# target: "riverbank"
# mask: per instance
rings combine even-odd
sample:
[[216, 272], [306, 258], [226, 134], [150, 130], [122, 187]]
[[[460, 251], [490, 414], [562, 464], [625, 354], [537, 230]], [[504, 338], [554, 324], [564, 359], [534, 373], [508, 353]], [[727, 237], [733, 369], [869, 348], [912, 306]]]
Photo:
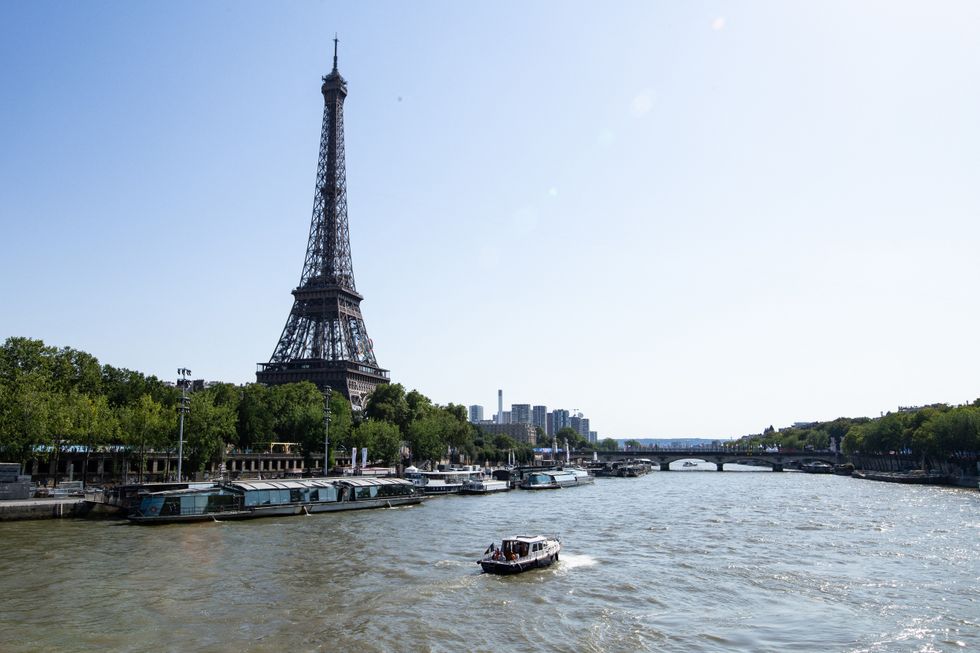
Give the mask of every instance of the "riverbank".
[[0, 521], [10, 521], [65, 518], [70, 517], [81, 517], [87, 515], [92, 509], [82, 497], [63, 498], [21, 499], [0, 501]]
[[980, 480], [977, 476], [960, 476], [956, 477], [938, 472], [925, 472], [921, 470], [898, 471], [894, 472], [859, 470], [854, 470], [851, 475], [854, 478], [885, 482], [908, 484], [939, 485], [946, 485], [977, 488]]

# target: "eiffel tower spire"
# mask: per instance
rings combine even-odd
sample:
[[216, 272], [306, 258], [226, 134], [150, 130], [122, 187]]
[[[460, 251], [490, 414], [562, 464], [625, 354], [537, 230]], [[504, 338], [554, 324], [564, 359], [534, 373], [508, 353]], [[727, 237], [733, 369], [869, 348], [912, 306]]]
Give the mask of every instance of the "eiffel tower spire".
[[354, 279], [348, 227], [343, 118], [343, 107], [348, 85], [337, 68], [337, 38], [334, 38], [333, 70], [322, 78], [321, 92], [324, 98], [324, 109], [312, 216], [307, 249], [299, 285], [293, 290], [294, 304], [277, 345], [268, 363], [260, 364], [256, 380], [267, 385], [310, 380], [323, 390], [329, 387], [344, 394], [355, 408], [362, 408], [367, 395], [379, 384], [388, 382], [388, 371], [379, 367], [359, 307], [363, 297], [357, 292]]

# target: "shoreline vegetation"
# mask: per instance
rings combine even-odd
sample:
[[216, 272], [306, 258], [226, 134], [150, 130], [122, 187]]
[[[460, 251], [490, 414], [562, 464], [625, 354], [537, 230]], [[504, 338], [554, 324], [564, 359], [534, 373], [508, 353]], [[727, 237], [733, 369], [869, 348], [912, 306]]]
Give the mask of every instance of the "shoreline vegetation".
[[[178, 410], [182, 389], [175, 384], [131, 370], [102, 364], [92, 355], [69, 347], [56, 348], [36, 339], [10, 336], [0, 347], [0, 460], [31, 466], [44, 482], [68, 478], [64, 455], [84, 453], [87, 461], [75, 475], [85, 481], [91, 472], [88, 458], [110, 453], [126, 458], [126, 474], [142, 481], [151, 475], [145, 463], [151, 452], [176, 454], [178, 443]], [[350, 403], [337, 391], [329, 395], [329, 431], [331, 468], [336, 455], [367, 448], [371, 463], [385, 466], [410, 463], [431, 468], [448, 456], [450, 462], [505, 463], [510, 457], [519, 464], [533, 461], [533, 446], [504, 435], [488, 436], [468, 422], [465, 405], [438, 405], [416, 390], [406, 391], [400, 383], [378, 386], [362, 412], [353, 412]], [[270, 452], [272, 443], [294, 444], [308, 468], [322, 467], [325, 426], [324, 395], [310, 382], [268, 386], [252, 383], [241, 386], [220, 382], [195, 385], [188, 394], [190, 402], [184, 425], [184, 477], [218, 466], [230, 452]], [[570, 428], [558, 434], [574, 447], [588, 443]], [[167, 468], [159, 474], [171, 478], [176, 470]], [[604, 444], [615, 448], [617, 443], [611, 440]]]
[[[56, 483], [68, 473], [62, 460], [67, 452], [84, 453], [86, 463], [77, 475], [84, 483], [91, 472], [88, 457], [108, 452], [125, 454], [128, 473], [142, 481], [147, 478], [146, 457], [153, 452], [177, 452], [179, 386], [132, 370], [102, 364], [91, 354], [68, 347], [56, 348], [36, 339], [10, 336], [0, 347], [0, 460], [32, 465], [35, 475]], [[901, 410], [875, 418], [842, 418], [777, 430], [770, 426], [761, 433], [719, 443], [727, 447], [826, 451], [835, 442], [856, 466], [880, 472], [935, 471], [955, 476], [976, 475], [980, 436], [980, 401], [958, 406], [939, 404]], [[489, 436], [468, 421], [465, 405], [437, 405], [417, 390], [406, 391], [400, 383], [378, 386], [362, 412], [354, 412], [341, 393], [330, 393], [329, 428], [331, 467], [336, 453], [368, 448], [371, 463], [385, 466], [410, 463], [430, 468], [447, 458], [452, 463], [502, 464], [512, 457], [517, 464], [534, 461], [533, 446], [504, 435]], [[184, 468], [189, 476], [220, 464], [229, 453], [268, 450], [270, 443], [296, 443], [308, 469], [322, 464], [325, 431], [324, 396], [312, 383], [277, 385], [210, 383], [193, 388], [184, 427]], [[568, 427], [556, 435], [579, 451], [622, 449], [620, 442], [609, 437], [593, 444]], [[546, 436], [538, 429], [538, 442], [546, 442]], [[162, 475], [170, 477], [176, 470], [165, 469]], [[638, 441], [625, 440], [627, 450]]]

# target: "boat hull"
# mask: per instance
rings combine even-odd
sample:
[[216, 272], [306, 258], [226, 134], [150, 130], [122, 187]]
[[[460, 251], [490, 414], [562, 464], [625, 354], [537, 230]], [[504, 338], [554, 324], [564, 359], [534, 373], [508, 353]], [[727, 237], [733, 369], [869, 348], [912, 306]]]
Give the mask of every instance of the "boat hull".
[[478, 561], [482, 569], [486, 573], [501, 575], [511, 575], [549, 566], [558, 560], [561, 547], [560, 541], [557, 537], [551, 538], [540, 536], [518, 536], [503, 540], [500, 547], [491, 552], [493, 546], [488, 550], [486, 555]]
[[547, 556], [542, 556], [532, 560], [510, 561], [503, 561], [483, 560], [480, 562], [483, 572], [500, 575], [511, 575], [549, 566], [554, 562], [558, 560], [558, 552]]
[[384, 508], [418, 504], [424, 502], [425, 496], [411, 496], [326, 503], [293, 504], [274, 506], [259, 506], [251, 509], [181, 515], [159, 515], [145, 516], [137, 514], [127, 515], [130, 521], [141, 524], [157, 524], [238, 520], [278, 516], [288, 516], [354, 510]]

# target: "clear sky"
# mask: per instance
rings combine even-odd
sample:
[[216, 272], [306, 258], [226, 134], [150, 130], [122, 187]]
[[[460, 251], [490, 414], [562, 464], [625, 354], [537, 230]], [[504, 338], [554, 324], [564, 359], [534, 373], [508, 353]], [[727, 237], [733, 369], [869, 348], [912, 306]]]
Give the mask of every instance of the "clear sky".
[[879, 414], [902, 405], [971, 401], [980, 395], [980, 5], [974, 1], [572, 2], [58, 2], [5, 0], [0, 11], [0, 336], [26, 336], [91, 352], [104, 362], [171, 379], [185, 365], [199, 378], [250, 383], [277, 343], [301, 272], [311, 214], [322, 107], [319, 78], [330, 69], [334, 32], [340, 36], [340, 69], [350, 87], [345, 107], [349, 213], [354, 270], [366, 324], [380, 364], [402, 383], [441, 403], [481, 404], [492, 414], [500, 387], [506, 402], [582, 410], [602, 437], [736, 436], [798, 421]]

